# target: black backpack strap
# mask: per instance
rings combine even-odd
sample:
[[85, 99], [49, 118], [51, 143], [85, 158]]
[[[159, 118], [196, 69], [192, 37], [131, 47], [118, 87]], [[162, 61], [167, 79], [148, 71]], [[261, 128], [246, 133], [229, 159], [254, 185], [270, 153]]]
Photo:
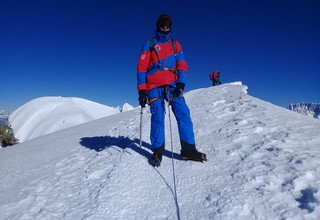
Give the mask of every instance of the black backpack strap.
[[174, 52], [175, 59], [177, 60], [177, 51], [176, 40], [172, 39], [171, 38], [171, 42]]
[[150, 54], [153, 50], [156, 54], [158, 59], [158, 63], [160, 63], [160, 59], [157, 51], [155, 48], [154, 37], [153, 37], [149, 39], [149, 46]]
[[149, 39], [149, 47], [150, 53], [152, 50], [156, 50], [154, 49], [155, 43], [154, 42], [154, 38], [153, 37]]
[[175, 56], [177, 52], [176, 40], [172, 39], [171, 42], [174, 52]]

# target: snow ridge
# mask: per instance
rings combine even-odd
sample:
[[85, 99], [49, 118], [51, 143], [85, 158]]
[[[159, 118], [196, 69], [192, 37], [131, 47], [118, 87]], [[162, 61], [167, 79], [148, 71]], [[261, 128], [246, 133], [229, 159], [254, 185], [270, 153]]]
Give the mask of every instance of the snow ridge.
[[[278, 107], [248, 95], [246, 86], [238, 82], [214, 87], [194, 90], [184, 94], [191, 111], [198, 149], [206, 153], [208, 158], [208, 162], [202, 163], [179, 161], [180, 148], [177, 124], [172, 119], [177, 192], [181, 219], [317, 219], [320, 215], [320, 136], [320, 125], [317, 119], [308, 118], [286, 109]], [[149, 140], [150, 124], [150, 113], [148, 107], [143, 113], [143, 148], [139, 147], [139, 133], [140, 113], [138, 109], [103, 118], [22, 143], [14, 147], [1, 149], [0, 156], [0, 211], [3, 219], [62, 219], [177, 219], [173, 191], [170, 143], [167, 142], [162, 164], [159, 168], [153, 168], [147, 161], [151, 154], [151, 148]], [[169, 137], [168, 120], [166, 115], [166, 137]]]
[[28, 140], [60, 130], [64, 129], [87, 122], [100, 118], [119, 113], [119, 109], [107, 106], [84, 99], [73, 97], [42, 97], [33, 100], [25, 104], [11, 114], [10, 113], [9, 121], [13, 128], [16, 136], [21, 142]]

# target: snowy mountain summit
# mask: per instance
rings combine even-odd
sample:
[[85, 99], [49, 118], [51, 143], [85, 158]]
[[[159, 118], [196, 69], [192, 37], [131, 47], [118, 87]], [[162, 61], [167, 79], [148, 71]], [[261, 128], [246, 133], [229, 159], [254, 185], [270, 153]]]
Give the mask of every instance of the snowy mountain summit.
[[[207, 154], [208, 161], [204, 163], [179, 160], [180, 146], [177, 126], [172, 113], [173, 159], [171, 150], [168, 118], [166, 114], [166, 150], [160, 168], [154, 168], [147, 163], [151, 153], [149, 137], [150, 129], [150, 115], [149, 108], [145, 109], [143, 116], [142, 134], [143, 146], [139, 147], [140, 108], [110, 116], [86, 123], [0, 150], [0, 211], [2, 219], [220, 219], [320, 219], [320, 125], [318, 120], [304, 116], [253, 97], [247, 94], [247, 87], [238, 82], [207, 88], [190, 91], [185, 96], [192, 116], [197, 148]], [[172, 162], [175, 170], [175, 189], [173, 183]], [[176, 200], [174, 194], [175, 190], [177, 194]]]
[[288, 108], [289, 109], [305, 115], [309, 115], [315, 118], [320, 118], [320, 103], [297, 103], [295, 104], [290, 104]]
[[[11, 114], [9, 118], [10, 123], [15, 132], [15, 136], [22, 142], [28, 140], [74, 126], [100, 118], [119, 113], [121, 109], [107, 106], [81, 98], [67, 97], [42, 97], [33, 100], [25, 104]], [[124, 106], [128, 106], [127, 102]]]
[[124, 112], [133, 110], [134, 108], [134, 107], [127, 103], [126, 102], [120, 110], [120, 112]]

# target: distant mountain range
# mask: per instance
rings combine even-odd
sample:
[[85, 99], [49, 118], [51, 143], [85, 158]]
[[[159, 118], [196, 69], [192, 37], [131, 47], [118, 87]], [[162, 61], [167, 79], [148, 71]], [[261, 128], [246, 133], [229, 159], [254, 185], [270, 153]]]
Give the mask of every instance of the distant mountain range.
[[298, 103], [294, 104], [290, 104], [288, 108], [290, 110], [292, 110], [299, 113], [317, 118], [319, 119], [320, 117], [320, 103]]
[[2, 126], [3, 125], [6, 120], [7, 122], [7, 120], [9, 116], [10, 112], [9, 112], [5, 110], [0, 110], [0, 126]]
[[8, 111], [4, 110], [0, 110], [0, 116], [7, 116], [11, 113]]

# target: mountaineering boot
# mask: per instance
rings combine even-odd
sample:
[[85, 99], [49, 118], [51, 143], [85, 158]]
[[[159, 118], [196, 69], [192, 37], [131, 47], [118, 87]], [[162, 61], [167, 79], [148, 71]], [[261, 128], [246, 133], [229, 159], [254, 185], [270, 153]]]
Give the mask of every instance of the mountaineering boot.
[[181, 139], [180, 138], [181, 146], [181, 150], [180, 157], [181, 155], [181, 160], [191, 160], [200, 162], [207, 161], [206, 154], [200, 152], [196, 150], [195, 144], [190, 144], [186, 142]]
[[200, 162], [207, 161], [207, 155], [198, 151], [197, 150], [195, 144], [190, 144], [181, 139], [180, 140], [181, 146], [181, 150], [180, 157], [181, 155], [181, 160], [191, 160]]
[[200, 152], [195, 149], [191, 149], [193, 150], [181, 150], [180, 157], [181, 155], [181, 160], [190, 160], [200, 162], [207, 161], [207, 159], [206, 154]]
[[151, 157], [150, 164], [155, 167], [156, 167], [160, 166], [162, 159], [162, 157], [164, 149], [164, 145], [163, 145], [159, 148], [154, 149], [154, 151]]

